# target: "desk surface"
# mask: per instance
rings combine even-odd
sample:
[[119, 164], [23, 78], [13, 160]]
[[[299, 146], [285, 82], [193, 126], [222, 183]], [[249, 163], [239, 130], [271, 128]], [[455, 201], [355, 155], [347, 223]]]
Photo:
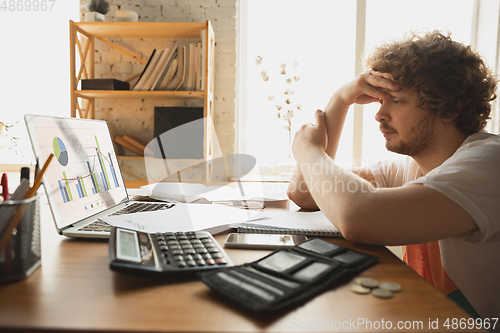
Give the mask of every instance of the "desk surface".
[[[397, 331], [397, 325], [401, 325], [401, 331], [408, 331], [413, 328], [419, 331], [429, 331], [429, 324], [438, 320], [440, 329], [431, 331], [449, 331], [443, 325], [448, 318], [468, 318], [467, 314], [426, 281], [421, 278], [384, 247], [364, 246], [333, 238], [328, 239], [335, 243], [372, 254], [380, 258], [376, 265], [363, 272], [361, 276], [393, 281], [402, 285], [404, 290], [391, 299], [379, 299], [369, 295], [354, 294], [349, 290], [354, 278], [344, 278], [330, 289], [299, 307], [281, 315], [265, 319], [256, 319], [238, 310], [218, 298], [201, 282], [195, 280], [187, 281], [166, 281], [158, 279], [143, 278], [116, 273], [109, 269], [107, 241], [70, 239], [57, 234], [53, 225], [48, 206], [42, 203], [42, 265], [27, 279], [12, 284], [0, 284], [0, 330], [13, 329], [28, 331], [41, 330], [67, 331], [71, 330], [127, 332], [145, 331], [176, 332], [261, 332], [362, 331], [387, 331], [388, 324], [392, 325], [391, 331]], [[253, 261], [265, 255], [268, 251], [226, 249], [235, 265]], [[222, 243], [226, 235], [220, 235], [215, 238]]]

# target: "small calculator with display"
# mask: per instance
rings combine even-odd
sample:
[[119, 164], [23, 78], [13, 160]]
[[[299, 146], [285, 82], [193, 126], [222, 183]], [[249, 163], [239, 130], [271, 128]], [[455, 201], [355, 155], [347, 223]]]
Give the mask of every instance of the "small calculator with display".
[[171, 232], [151, 234], [117, 227], [112, 227], [109, 241], [109, 248], [110, 268], [115, 271], [139, 275], [154, 276], [169, 276], [193, 274], [197, 272], [217, 268], [234, 266], [226, 253], [209, 232], [203, 231], [177, 232]]

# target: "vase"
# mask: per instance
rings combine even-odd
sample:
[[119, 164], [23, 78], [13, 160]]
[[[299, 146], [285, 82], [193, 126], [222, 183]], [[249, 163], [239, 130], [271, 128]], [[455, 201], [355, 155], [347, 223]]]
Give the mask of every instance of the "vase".
[[284, 176], [292, 176], [296, 165], [295, 161], [293, 157], [292, 148], [292, 139], [291, 132], [290, 127], [291, 129], [291, 124], [289, 124], [288, 137], [288, 157], [286, 161], [278, 165], [278, 171], [279, 175]]
[[130, 10], [117, 10], [115, 13], [115, 22], [137, 22], [138, 20], [138, 13]]
[[89, 12], [85, 13], [85, 21], [88, 22], [105, 22], [105, 15], [101, 13], [95, 12]]

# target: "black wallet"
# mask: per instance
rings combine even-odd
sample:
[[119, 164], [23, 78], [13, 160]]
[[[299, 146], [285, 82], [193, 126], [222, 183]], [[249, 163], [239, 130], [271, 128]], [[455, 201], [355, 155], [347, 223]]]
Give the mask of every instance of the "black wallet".
[[300, 305], [313, 296], [323, 291], [342, 276], [358, 273], [374, 264], [379, 259], [374, 256], [314, 238], [290, 248], [277, 250], [263, 258], [254, 262], [200, 274], [201, 280], [213, 290], [254, 313], [260, 314]]

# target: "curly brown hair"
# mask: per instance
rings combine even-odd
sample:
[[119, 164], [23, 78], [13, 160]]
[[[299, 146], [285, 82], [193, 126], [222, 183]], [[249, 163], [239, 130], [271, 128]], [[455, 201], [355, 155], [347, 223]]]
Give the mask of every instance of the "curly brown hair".
[[496, 88], [497, 80], [480, 56], [468, 46], [452, 40], [449, 34], [445, 36], [440, 31], [433, 31], [420, 35], [415, 32], [408, 32], [403, 39], [391, 41], [377, 47], [366, 59], [366, 67], [374, 70], [391, 74], [395, 81], [404, 86], [415, 87], [417, 91], [417, 96], [423, 104], [427, 101], [431, 110], [444, 119], [453, 119], [458, 129], [469, 135], [484, 129], [487, 121], [490, 117], [491, 107], [490, 102], [496, 98]]

